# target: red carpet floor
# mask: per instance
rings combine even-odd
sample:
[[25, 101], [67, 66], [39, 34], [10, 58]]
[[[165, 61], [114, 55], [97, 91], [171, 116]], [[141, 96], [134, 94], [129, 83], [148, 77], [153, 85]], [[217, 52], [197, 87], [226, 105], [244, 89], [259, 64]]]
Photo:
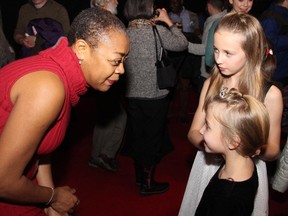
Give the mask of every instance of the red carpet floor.
[[[171, 137], [174, 144], [175, 150], [164, 158], [157, 168], [156, 176], [156, 180], [163, 181], [168, 181], [170, 184], [170, 190], [163, 194], [146, 197], [138, 196], [138, 189], [135, 184], [132, 159], [118, 153], [117, 157], [119, 169], [114, 173], [108, 172], [99, 168], [92, 168], [87, 165], [89, 159], [92, 139], [93, 124], [94, 120], [93, 111], [97, 104], [93, 97], [93, 90], [86, 95], [81, 98], [80, 103], [73, 109], [73, 115], [69, 130], [65, 141], [61, 147], [54, 153], [53, 160], [53, 169], [55, 182], [56, 186], [68, 185], [77, 189], [77, 194], [80, 199], [80, 203], [74, 215], [81, 216], [151, 216], [177, 216], [185, 189], [190, 170], [196, 151], [196, 149], [188, 142], [186, 137], [190, 124], [183, 124], [179, 123], [179, 117], [177, 114], [179, 109], [177, 93], [172, 105], [173, 115], [170, 120], [169, 127]], [[270, 197], [270, 216], [288, 216], [288, 194], [279, 194], [272, 191]], [[190, 119], [192, 119], [194, 110], [197, 105], [197, 99], [191, 88], [191, 92], [189, 108], [191, 112]]]

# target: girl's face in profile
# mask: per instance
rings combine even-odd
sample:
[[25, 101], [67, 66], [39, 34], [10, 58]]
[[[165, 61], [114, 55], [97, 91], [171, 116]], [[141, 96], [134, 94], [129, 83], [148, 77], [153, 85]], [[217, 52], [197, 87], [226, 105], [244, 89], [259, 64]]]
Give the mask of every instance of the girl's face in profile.
[[230, 4], [231, 4], [233, 9], [231, 10], [234, 10], [236, 12], [248, 13], [251, 9], [253, 5], [253, 0], [229, 0]]
[[238, 33], [233, 33], [227, 30], [223, 30], [219, 29], [215, 32], [214, 37], [214, 54], [216, 65], [218, 66], [220, 73], [224, 76], [232, 76], [237, 75], [237, 77], [240, 77], [244, 72], [244, 68], [246, 64], [247, 59], [244, 50], [242, 49], [242, 45], [245, 41], [245, 39], [243, 35]]
[[215, 119], [214, 114], [217, 113], [221, 113], [226, 108], [222, 106], [224, 105], [217, 104], [213, 104], [213, 106], [210, 105], [210, 106], [207, 111], [204, 126], [200, 129], [200, 133], [203, 134], [205, 151], [208, 153], [218, 153], [222, 154], [225, 153], [225, 140], [223, 139], [222, 132], [223, 128], [221, 124]]

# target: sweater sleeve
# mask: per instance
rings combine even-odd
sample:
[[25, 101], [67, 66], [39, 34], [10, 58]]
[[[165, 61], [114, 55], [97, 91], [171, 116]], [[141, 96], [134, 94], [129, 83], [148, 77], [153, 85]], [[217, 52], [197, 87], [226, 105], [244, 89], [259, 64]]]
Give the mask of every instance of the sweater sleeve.
[[193, 54], [202, 56], [205, 55], [205, 44], [201, 44], [191, 43], [189, 42], [188, 48], [188, 52]]
[[172, 26], [170, 29], [163, 26], [157, 25], [157, 28], [160, 35], [161, 39], [163, 43], [164, 48], [170, 51], [182, 51], [187, 49], [188, 47], [188, 41], [180, 29], [175, 26]]
[[282, 151], [280, 159], [279, 159], [277, 168], [274, 176], [272, 182], [272, 187], [273, 189], [283, 193], [288, 189], [288, 143], [286, 143], [284, 148]]

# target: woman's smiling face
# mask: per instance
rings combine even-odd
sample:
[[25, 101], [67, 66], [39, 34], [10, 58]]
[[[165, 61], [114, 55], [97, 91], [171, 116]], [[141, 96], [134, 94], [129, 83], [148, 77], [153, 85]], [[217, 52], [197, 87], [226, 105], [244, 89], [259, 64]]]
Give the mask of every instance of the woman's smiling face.
[[81, 66], [85, 78], [89, 86], [90, 86], [97, 90], [104, 91], [109, 90], [111, 86], [119, 80], [119, 76], [124, 73], [124, 62], [127, 57], [129, 50], [129, 40], [126, 34], [116, 31], [112, 31], [106, 39], [99, 42], [98, 47], [94, 48], [90, 48], [90, 51], [86, 53]]
[[230, 4], [231, 4], [233, 9], [232, 10], [236, 12], [249, 13], [249, 12], [252, 8], [253, 4], [253, 0], [229, 0]]

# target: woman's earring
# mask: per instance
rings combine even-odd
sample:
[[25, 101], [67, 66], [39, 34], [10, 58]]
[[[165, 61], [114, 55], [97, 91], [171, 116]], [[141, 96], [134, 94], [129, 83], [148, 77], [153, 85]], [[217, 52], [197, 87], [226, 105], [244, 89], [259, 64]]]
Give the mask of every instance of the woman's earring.
[[83, 59], [78, 59], [79, 65], [81, 65], [83, 61]]

